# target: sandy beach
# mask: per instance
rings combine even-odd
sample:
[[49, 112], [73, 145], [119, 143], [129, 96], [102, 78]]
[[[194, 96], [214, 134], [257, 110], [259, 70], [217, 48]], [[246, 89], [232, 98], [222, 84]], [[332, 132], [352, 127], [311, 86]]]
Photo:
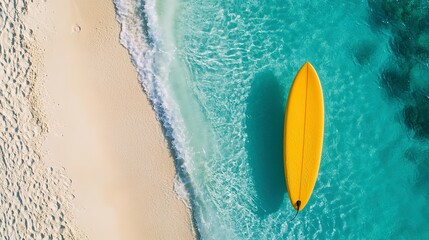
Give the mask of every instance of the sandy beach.
[[47, 134], [41, 146], [41, 157], [47, 166], [63, 169], [65, 176], [70, 179], [74, 199], [70, 201], [71, 220], [76, 227], [76, 231], [80, 232], [89, 239], [192, 239], [194, 235], [189, 211], [184, 202], [176, 197], [173, 188], [175, 177], [174, 163], [169, 151], [158, 121], [137, 79], [137, 74], [131, 63], [126, 50], [119, 43], [119, 25], [115, 19], [114, 5], [111, 1], [99, 0], [68, 0], [64, 1], [44, 1], [30, 4], [26, 21], [32, 31], [30, 49], [37, 77], [36, 88], [39, 103], [47, 125]]

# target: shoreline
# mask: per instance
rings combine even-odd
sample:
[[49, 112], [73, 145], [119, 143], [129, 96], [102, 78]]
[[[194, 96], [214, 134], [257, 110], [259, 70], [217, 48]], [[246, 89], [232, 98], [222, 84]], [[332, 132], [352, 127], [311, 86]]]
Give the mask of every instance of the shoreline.
[[119, 42], [120, 29], [116, 17], [113, 3], [100, 0], [90, 1], [79, 0], [59, 3], [52, 1], [30, 4], [28, 20], [36, 40], [33, 50], [38, 56], [35, 65], [42, 67], [36, 86], [40, 103], [49, 127], [42, 149], [42, 158], [48, 166], [64, 167], [66, 174], [72, 181], [71, 188], [75, 198], [71, 203], [74, 219], [74, 225], [90, 239], [135, 239], [142, 236], [149, 238], [188, 239], [195, 238], [190, 210], [176, 195], [173, 189], [175, 175], [175, 166], [159, 123], [151, 106], [137, 79], [137, 73], [126, 50]]

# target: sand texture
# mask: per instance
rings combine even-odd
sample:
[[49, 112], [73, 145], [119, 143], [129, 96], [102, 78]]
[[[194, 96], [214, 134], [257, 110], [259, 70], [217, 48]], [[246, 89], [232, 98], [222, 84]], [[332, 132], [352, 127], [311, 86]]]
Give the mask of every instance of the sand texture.
[[37, 94], [34, 90], [37, 74], [32, 65], [33, 61], [29, 49], [31, 30], [24, 25], [23, 18], [27, 10], [26, 1], [18, 1], [6, 0], [0, 2], [1, 43], [0, 48], [0, 114], [1, 118], [0, 135], [0, 239], [72, 239], [79, 236], [76, 232], [71, 221], [70, 207], [69, 205], [73, 197], [70, 190], [71, 182], [65, 175], [64, 169], [60, 168], [49, 167], [42, 161], [40, 153], [40, 145], [46, 134], [47, 128], [37, 103]]
[[155, 114], [137, 80], [137, 74], [126, 51], [119, 43], [119, 25], [116, 21], [113, 2], [106, 0], [84, 0], [40, 1], [6, 0], [0, 2], [1, 43], [0, 48], [0, 113], [1, 117], [0, 134], [0, 239], [194, 239], [189, 211], [182, 200], [178, 199], [173, 190], [175, 171], [172, 159]]

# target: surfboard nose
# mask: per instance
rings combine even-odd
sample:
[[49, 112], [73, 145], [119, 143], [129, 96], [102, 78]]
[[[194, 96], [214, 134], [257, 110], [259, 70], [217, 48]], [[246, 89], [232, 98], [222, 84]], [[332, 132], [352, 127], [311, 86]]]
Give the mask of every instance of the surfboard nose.
[[306, 62], [304, 65], [308, 68], [306, 69], [313, 69], [311, 70], [315, 71], [314, 67], [310, 62]]

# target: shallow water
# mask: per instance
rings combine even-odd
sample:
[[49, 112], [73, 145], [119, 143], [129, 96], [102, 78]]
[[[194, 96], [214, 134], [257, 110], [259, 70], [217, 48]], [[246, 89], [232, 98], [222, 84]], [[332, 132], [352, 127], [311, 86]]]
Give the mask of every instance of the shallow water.
[[[401, 43], [410, 49], [407, 54], [417, 54], [412, 63], [394, 48], [400, 31], [386, 13], [388, 9], [404, 7], [393, 1], [369, 2], [365, 1], [257, 1], [199, 1], [195, 0], [138, 2], [139, 6], [116, 0], [118, 19], [123, 25], [122, 42], [128, 48], [139, 71], [142, 83], [158, 114], [174, 152], [181, 181], [192, 203], [195, 224], [202, 239], [274, 239], [293, 238], [335, 239], [425, 238], [429, 237], [429, 211], [426, 206], [429, 200], [429, 145], [426, 135], [428, 98], [426, 94], [428, 63], [424, 50], [413, 51], [416, 45]], [[325, 129], [324, 146], [318, 181], [308, 204], [295, 221], [288, 221], [295, 214], [289, 200], [284, 182], [282, 153], [283, 119], [288, 91], [296, 72], [306, 61], [310, 61], [318, 72], [324, 92], [325, 106]], [[403, 67], [418, 70], [402, 72], [390, 70]], [[416, 29], [405, 32], [413, 36], [421, 33]], [[413, 28], [425, 28], [425, 21], [423, 17], [418, 26]], [[130, 9], [129, 18], [125, 18], [124, 9]], [[417, 10], [416, 17], [426, 12]], [[135, 18], [143, 25], [135, 26]]]

